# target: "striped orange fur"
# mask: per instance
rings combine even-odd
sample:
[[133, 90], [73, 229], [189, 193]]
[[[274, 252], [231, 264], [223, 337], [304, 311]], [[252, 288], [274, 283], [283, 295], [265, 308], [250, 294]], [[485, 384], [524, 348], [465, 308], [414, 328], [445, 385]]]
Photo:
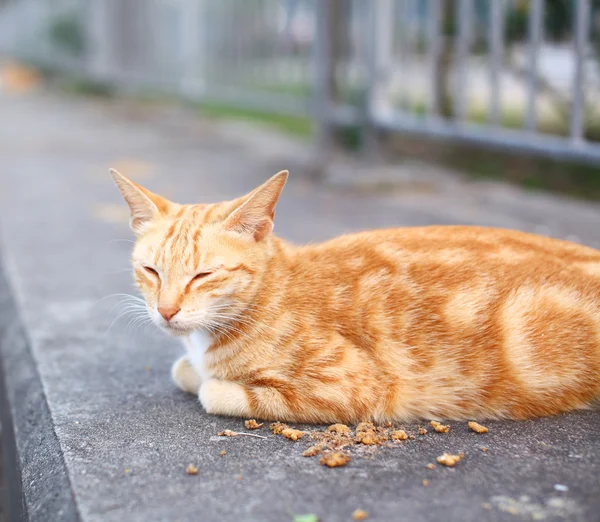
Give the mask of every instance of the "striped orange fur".
[[378, 230], [342, 236], [321, 244], [295, 247], [272, 234], [275, 205], [288, 176], [284, 170], [246, 196], [218, 204], [180, 205], [164, 200], [112, 170], [114, 178], [129, 205], [137, 240], [133, 254], [134, 277], [155, 323], [174, 335], [183, 336], [188, 352], [173, 366], [173, 379], [182, 390], [197, 394], [208, 413], [304, 422], [406, 421], [419, 418], [470, 419], [508, 418], [524, 419], [589, 407], [600, 394], [600, 252], [577, 244], [508, 230], [458, 226], [440, 226]]

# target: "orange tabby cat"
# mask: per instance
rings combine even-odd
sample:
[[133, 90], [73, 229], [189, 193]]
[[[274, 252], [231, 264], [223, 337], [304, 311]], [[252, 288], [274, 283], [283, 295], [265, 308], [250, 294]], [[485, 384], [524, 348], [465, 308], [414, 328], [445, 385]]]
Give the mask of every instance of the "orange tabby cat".
[[148, 311], [155, 323], [173, 335], [184, 336], [188, 353], [173, 365], [173, 380], [183, 390], [197, 395], [208, 413], [303, 422], [405, 421], [422, 417], [451, 419], [528, 418], [588, 407], [600, 394], [600, 252], [580, 245], [514, 231], [460, 226], [439, 226], [371, 231], [339, 237], [321, 244], [301, 247], [287, 243], [272, 234], [275, 207], [288, 175], [284, 170], [243, 198], [216, 204], [180, 205], [168, 201], [111, 171], [131, 210], [131, 226], [138, 237], [132, 257], [136, 283], [147, 301]]

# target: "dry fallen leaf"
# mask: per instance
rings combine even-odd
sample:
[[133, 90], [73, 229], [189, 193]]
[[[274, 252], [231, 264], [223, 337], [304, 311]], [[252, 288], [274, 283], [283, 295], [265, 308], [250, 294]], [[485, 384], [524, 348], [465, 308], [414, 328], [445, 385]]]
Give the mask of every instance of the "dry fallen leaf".
[[468, 427], [473, 431], [479, 434], [487, 433], [489, 430], [488, 428], [477, 423], [478, 422], [470, 421], [472, 422], [468, 422]]
[[441, 433], [446, 433], [450, 430], [450, 426], [441, 424], [440, 422], [432, 420], [430, 423], [436, 432]]
[[197, 475], [198, 471], [198, 468], [192, 464], [189, 464], [186, 469], [186, 473], [189, 475]]
[[251, 420], [246, 420], [244, 424], [246, 429], [252, 429], [250, 430], [258, 429], [262, 427], [264, 423], [260, 423], [260, 424], [254, 419], [249, 419]]
[[446, 453], [445, 453], [441, 456], [437, 457], [437, 462], [445, 466], [449, 467], [453, 467], [461, 460], [464, 455], [454, 455]]
[[334, 452], [322, 456], [320, 460], [321, 465], [332, 467], [338, 467], [345, 466], [351, 460], [350, 456], [344, 453], [340, 452]]

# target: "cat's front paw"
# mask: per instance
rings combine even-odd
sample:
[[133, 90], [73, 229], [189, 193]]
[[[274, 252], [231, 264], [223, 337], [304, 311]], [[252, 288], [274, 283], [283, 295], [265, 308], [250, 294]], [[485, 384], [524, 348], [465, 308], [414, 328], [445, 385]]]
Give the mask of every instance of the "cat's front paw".
[[236, 383], [214, 379], [210, 379], [200, 385], [199, 399], [206, 412], [211, 414], [232, 416], [247, 417], [251, 416], [249, 403], [246, 392], [242, 386]]
[[172, 378], [176, 385], [183, 391], [194, 394], [197, 394], [202, 383], [200, 378], [192, 366], [187, 356], [183, 356], [173, 363], [171, 371]]

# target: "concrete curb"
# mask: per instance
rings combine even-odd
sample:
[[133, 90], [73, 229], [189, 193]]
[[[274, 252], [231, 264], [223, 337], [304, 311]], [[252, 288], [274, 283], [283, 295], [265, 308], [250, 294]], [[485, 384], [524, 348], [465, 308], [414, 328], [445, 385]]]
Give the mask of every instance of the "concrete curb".
[[62, 451], [54, 429], [54, 425], [37, 367], [32, 356], [28, 337], [4, 267], [0, 266], [0, 364], [0, 420], [2, 427], [2, 454], [7, 504], [5, 508], [5, 517], [7, 521], [71, 522], [80, 520]]

